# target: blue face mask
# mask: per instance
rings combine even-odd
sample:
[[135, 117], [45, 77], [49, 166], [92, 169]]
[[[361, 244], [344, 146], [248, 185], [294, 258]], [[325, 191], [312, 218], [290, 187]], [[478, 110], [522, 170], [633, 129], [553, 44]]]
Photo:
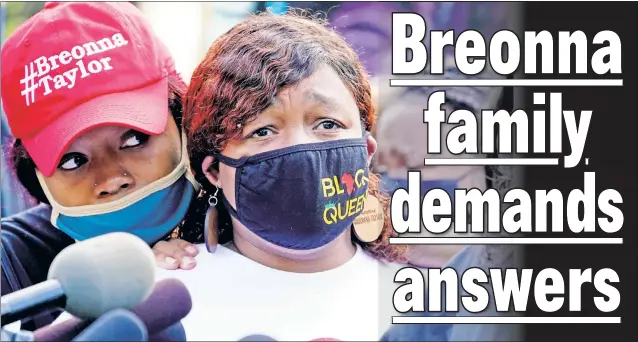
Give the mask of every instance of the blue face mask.
[[37, 172], [40, 183], [52, 207], [51, 223], [59, 229], [74, 239], [80, 241], [113, 232], [125, 232], [138, 236], [150, 245], [164, 238], [178, 226], [184, 218], [198, 186], [188, 169], [186, 152], [182, 151], [182, 160], [175, 170], [168, 175], [124, 197], [114, 201], [101, 204], [76, 207], [65, 207], [54, 201], [44, 182], [41, 174]]

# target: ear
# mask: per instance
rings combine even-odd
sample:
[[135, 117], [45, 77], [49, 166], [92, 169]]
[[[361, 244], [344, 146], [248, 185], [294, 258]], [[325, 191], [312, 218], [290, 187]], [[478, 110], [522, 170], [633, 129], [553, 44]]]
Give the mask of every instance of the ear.
[[377, 150], [377, 142], [375, 138], [371, 135], [368, 135], [366, 142], [367, 142], [368, 160], [367, 159], [368, 168], [370, 165], [373, 157]]
[[217, 186], [217, 187], [221, 189], [222, 187], [221, 180], [220, 182], [219, 175], [219, 171], [214, 169], [213, 167], [212, 167], [215, 160], [216, 159], [212, 156], [207, 156], [203, 161], [201, 166], [204, 174], [210, 183]]

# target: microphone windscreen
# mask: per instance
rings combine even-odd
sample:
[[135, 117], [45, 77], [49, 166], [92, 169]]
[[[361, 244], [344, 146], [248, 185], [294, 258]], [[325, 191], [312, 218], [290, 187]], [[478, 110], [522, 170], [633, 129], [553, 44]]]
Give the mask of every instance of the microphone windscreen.
[[134, 314], [126, 310], [120, 309], [116, 309], [105, 314], [96, 320], [87, 328], [76, 337], [73, 342], [113, 341], [142, 342], [148, 341], [148, 332], [142, 321]]
[[54, 279], [60, 282], [67, 298], [65, 310], [76, 317], [92, 319], [98, 317], [108, 311], [119, 308], [129, 309], [147, 298], [153, 287], [155, 280], [155, 262], [154, 255], [150, 247], [141, 239], [131, 234], [118, 232], [103, 235], [74, 244], [61, 251], [53, 261], [49, 270], [48, 279]]
[[65, 341], [70, 341], [91, 324], [91, 321], [83, 320], [73, 317], [69, 319], [56, 324], [49, 325], [41, 328], [34, 331], [34, 341], [42, 342]]
[[255, 334], [254, 335], [250, 335], [243, 338], [238, 341], [245, 342], [276, 342], [276, 340], [271, 337], [265, 335]]
[[137, 315], [145, 324], [148, 330], [150, 335], [160, 332], [178, 322], [185, 317], [190, 311], [192, 307], [191, 297], [185, 285], [180, 281], [176, 279], [165, 279], [158, 282], [147, 300], [134, 307], [131, 311]]

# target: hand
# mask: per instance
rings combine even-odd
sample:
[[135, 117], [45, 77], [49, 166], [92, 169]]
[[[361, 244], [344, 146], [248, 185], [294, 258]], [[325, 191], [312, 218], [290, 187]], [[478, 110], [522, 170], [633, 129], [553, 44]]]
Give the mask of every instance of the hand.
[[177, 269], [190, 270], [196, 266], [196, 262], [194, 258], [198, 253], [197, 247], [186, 241], [179, 239], [172, 239], [169, 241], [160, 241], [153, 246], [153, 251], [155, 255], [157, 264], [164, 269], [173, 270]]
[[[155, 255], [158, 266], [168, 270], [172, 270], [179, 269], [188, 270], [192, 269], [196, 266], [196, 262], [194, 258], [198, 253], [198, 249], [192, 244], [186, 241], [179, 239], [172, 239], [168, 241], [160, 241], [153, 246], [153, 251]], [[217, 209], [213, 207], [208, 210], [205, 221], [205, 245], [210, 253], [214, 252], [218, 243], [218, 229], [219, 221]]]

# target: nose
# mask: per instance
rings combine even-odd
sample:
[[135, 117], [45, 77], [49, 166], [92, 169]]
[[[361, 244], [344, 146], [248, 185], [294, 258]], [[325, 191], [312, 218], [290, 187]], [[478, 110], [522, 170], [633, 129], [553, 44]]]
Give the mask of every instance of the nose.
[[96, 183], [95, 188], [95, 194], [97, 198], [101, 200], [108, 199], [115, 199], [127, 192], [127, 190], [134, 188], [135, 182], [134, 178], [127, 172], [121, 168], [117, 167], [113, 167], [106, 169], [102, 169], [101, 176]]
[[311, 129], [306, 129], [302, 126], [296, 127], [289, 129], [286, 135], [285, 143], [285, 147], [298, 145], [303, 144], [314, 143], [322, 141], [318, 137], [313, 133]]

